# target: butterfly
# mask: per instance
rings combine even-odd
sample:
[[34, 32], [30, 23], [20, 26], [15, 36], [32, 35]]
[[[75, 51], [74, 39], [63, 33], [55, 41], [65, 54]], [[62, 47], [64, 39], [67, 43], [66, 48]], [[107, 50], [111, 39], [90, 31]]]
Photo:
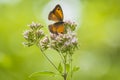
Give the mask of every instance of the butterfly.
[[57, 4], [54, 9], [50, 12], [48, 16], [48, 20], [51, 20], [56, 22], [54, 24], [50, 24], [48, 27], [50, 32], [56, 34], [60, 33], [64, 33], [65, 29], [63, 19], [64, 17], [62, 9], [60, 5], [58, 4]]

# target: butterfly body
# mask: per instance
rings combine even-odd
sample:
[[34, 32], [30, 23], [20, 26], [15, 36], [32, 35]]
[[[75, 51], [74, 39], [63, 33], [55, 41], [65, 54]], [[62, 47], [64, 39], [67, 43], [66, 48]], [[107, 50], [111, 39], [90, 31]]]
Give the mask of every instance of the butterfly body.
[[51, 33], [57, 34], [60, 33], [64, 33], [64, 28], [65, 30], [63, 19], [64, 18], [62, 9], [60, 5], [58, 5], [60, 4], [56, 5], [54, 9], [49, 13], [48, 18], [50, 20], [55, 21], [55, 23], [53, 24], [51, 24], [48, 26]]

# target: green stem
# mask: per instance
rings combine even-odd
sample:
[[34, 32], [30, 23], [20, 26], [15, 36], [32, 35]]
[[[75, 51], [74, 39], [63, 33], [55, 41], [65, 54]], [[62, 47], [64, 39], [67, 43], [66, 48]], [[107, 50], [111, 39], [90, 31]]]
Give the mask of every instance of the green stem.
[[64, 74], [63, 78], [64, 76], [64, 80], [67, 80], [67, 74]]
[[58, 52], [63, 62], [64, 63], [65, 63], [64, 58], [60, 50], [59, 52]]
[[69, 55], [70, 59], [70, 80], [72, 80], [72, 55]]
[[48, 57], [43, 51], [41, 48], [41, 51], [46, 58], [51, 64], [51, 66], [52, 64], [54, 68], [59, 72], [57, 67], [55, 65]]
[[64, 71], [63, 76], [64, 80], [67, 80], [67, 76], [66, 67], [66, 63], [67, 53], [64, 57], [64, 64], [63, 62], [64, 66]]

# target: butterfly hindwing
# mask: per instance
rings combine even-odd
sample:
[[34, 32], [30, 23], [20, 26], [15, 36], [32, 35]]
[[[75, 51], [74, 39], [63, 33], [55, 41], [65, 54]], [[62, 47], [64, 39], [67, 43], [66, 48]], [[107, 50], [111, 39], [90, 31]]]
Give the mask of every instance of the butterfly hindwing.
[[57, 29], [54, 24], [50, 24], [52, 25], [49, 25], [49, 30], [52, 34], [53, 33], [57, 34]]
[[64, 22], [56, 22], [56, 23], [49, 25], [49, 29], [51, 33], [55, 33], [56, 34], [60, 33], [64, 33], [64, 28], [65, 30], [64, 26]]
[[50, 20], [52, 20], [56, 22], [63, 21], [63, 12], [61, 7], [58, 3], [58, 5], [56, 5], [56, 7], [49, 13], [48, 18]]

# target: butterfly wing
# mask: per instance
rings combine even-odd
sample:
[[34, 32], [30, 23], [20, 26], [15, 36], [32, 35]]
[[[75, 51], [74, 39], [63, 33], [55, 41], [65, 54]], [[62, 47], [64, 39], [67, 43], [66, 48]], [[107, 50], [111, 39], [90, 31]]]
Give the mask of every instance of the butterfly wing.
[[54, 24], [50, 24], [52, 25], [49, 25], [49, 30], [52, 34], [53, 33], [57, 34], [57, 29], [55, 25]]
[[49, 25], [49, 29], [51, 33], [57, 34], [60, 33], [64, 33], [65, 28], [64, 27], [64, 22], [56, 22], [56, 23]]
[[56, 6], [49, 14], [48, 17], [49, 20], [56, 21], [56, 22], [63, 21], [63, 12], [61, 6], [59, 4], [57, 5]]

